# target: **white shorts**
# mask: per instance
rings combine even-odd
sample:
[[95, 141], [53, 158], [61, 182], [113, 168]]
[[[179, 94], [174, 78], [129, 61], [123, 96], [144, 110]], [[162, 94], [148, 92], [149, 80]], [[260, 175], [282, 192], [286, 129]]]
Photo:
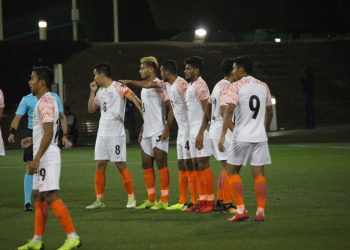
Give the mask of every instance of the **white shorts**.
[[185, 159], [191, 159], [190, 148], [188, 134], [178, 134], [177, 139], [177, 158], [178, 160]]
[[97, 136], [95, 146], [95, 160], [108, 160], [112, 162], [126, 162], [127, 157], [126, 156], [126, 137], [124, 136]]
[[[227, 150], [226, 151], [222, 152], [218, 149], [219, 138], [214, 138], [210, 139], [212, 154], [215, 158], [216, 160], [221, 161], [226, 161], [228, 157], [227, 156]], [[227, 149], [231, 146], [229, 145], [233, 142], [232, 141], [233, 134], [231, 130], [227, 130], [227, 134], [226, 132], [224, 147]]]
[[239, 142], [235, 141], [229, 145], [229, 148], [227, 152], [228, 159], [227, 160], [228, 163], [237, 166], [246, 165], [247, 161], [250, 161], [250, 164], [254, 166], [263, 166], [261, 165], [271, 164], [271, 159], [270, 155], [267, 141], [263, 142], [256, 143], [244, 142]]
[[197, 135], [198, 134], [190, 134], [190, 148], [191, 158], [197, 158], [206, 157], [210, 157], [212, 153], [211, 151], [211, 147], [210, 142], [208, 135], [208, 131], [206, 129], [204, 133], [203, 148], [200, 150], [199, 151], [196, 147], [195, 143]]
[[5, 149], [3, 140], [1, 130], [1, 126], [0, 129], [0, 156], [5, 156]]
[[58, 147], [50, 145], [42, 157], [40, 163], [37, 173], [33, 175], [33, 190], [39, 190], [39, 192], [44, 192], [48, 191], [59, 190], [59, 184], [61, 168], [61, 161], [60, 150]]
[[140, 142], [143, 152], [152, 157], [154, 156], [153, 149], [156, 148], [157, 148], [167, 153], [168, 153], [169, 142], [169, 138], [163, 141], [161, 138], [161, 136], [162, 132], [159, 134], [157, 134], [151, 137], [142, 138], [141, 143]]

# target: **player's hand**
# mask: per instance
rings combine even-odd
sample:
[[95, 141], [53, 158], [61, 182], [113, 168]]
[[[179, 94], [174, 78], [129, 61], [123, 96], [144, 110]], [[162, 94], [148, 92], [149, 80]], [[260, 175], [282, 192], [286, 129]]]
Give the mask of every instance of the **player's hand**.
[[21, 147], [24, 149], [29, 148], [33, 143], [32, 137], [26, 137], [22, 139], [21, 142]]
[[226, 137], [222, 136], [221, 137], [218, 144], [218, 148], [220, 152], [224, 152], [225, 150], [224, 144], [225, 142], [225, 138]]
[[29, 174], [32, 175], [37, 172], [38, 169], [40, 164], [40, 160], [39, 160], [35, 158], [34, 158], [32, 162], [29, 165]]
[[96, 92], [98, 87], [97, 83], [95, 82], [97, 81], [94, 81], [90, 83], [90, 89], [92, 92]]
[[15, 141], [15, 135], [14, 134], [10, 134], [8, 138], [8, 142], [10, 143], [14, 143]]
[[62, 139], [62, 144], [64, 147], [62, 148], [67, 149], [72, 147], [72, 142], [65, 136], [63, 136]]
[[197, 149], [199, 150], [203, 149], [203, 143], [204, 137], [203, 133], [198, 133], [198, 134], [196, 138], [195, 144]]
[[124, 85], [127, 85], [133, 81], [131, 80], [117, 80]]
[[161, 136], [161, 140], [163, 141], [168, 139], [170, 134], [170, 130], [168, 126], [169, 125], [165, 125], [165, 127], [163, 131]]

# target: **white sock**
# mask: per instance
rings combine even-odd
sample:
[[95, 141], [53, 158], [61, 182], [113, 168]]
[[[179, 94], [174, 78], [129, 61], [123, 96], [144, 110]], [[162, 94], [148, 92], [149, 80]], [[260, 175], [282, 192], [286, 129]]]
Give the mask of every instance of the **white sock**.
[[67, 234], [67, 238], [77, 238], [78, 236], [76, 232], [72, 232], [72, 233]]
[[42, 239], [42, 235], [34, 235], [32, 240], [35, 241], [41, 241]]

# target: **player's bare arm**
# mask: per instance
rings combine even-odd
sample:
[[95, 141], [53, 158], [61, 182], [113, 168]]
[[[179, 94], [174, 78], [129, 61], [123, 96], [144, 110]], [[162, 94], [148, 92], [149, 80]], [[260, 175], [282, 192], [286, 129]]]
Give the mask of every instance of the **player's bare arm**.
[[63, 135], [62, 140], [62, 144], [64, 147], [65, 148], [69, 148], [73, 145], [72, 144], [69, 140], [67, 136], [68, 136], [68, 125], [66, 115], [65, 116], [64, 112], [60, 112], [59, 115], [62, 128]]
[[220, 139], [218, 145], [218, 149], [222, 152], [226, 151], [225, 150], [224, 144], [225, 142], [225, 136], [227, 132], [227, 130], [232, 124], [232, 117], [235, 106], [234, 104], [227, 104], [226, 110], [223, 119], [223, 125], [221, 134]]
[[140, 113], [142, 116], [143, 112], [142, 109], [142, 105], [141, 100], [134, 94], [136, 93], [130, 93], [127, 97], [127, 99], [133, 103]]
[[17, 115], [17, 113], [11, 123], [10, 132], [8, 139], [9, 144], [10, 143], [14, 143], [15, 141], [15, 133], [17, 130], [19, 126], [20, 120], [22, 119], [23, 115]]
[[117, 80], [120, 82], [124, 85], [128, 85], [131, 84], [138, 87], [143, 88], [160, 88], [159, 84], [155, 81], [139, 80]]
[[39, 168], [40, 162], [41, 157], [43, 156], [51, 142], [53, 135], [53, 123], [51, 122], [46, 122], [48, 123], [43, 123], [43, 131], [44, 131], [42, 139], [38, 150], [34, 157], [33, 161], [30, 163], [29, 168], [29, 174], [34, 174], [37, 170]]
[[90, 94], [88, 102], [88, 111], [89, 113], [93, 113], [97, 111], [99, 107], [98, 106], [95, 102], [94, 97], [95, 99], [96, 92], [98, 88], [96, 81], [94, 81], [90, 83]]
[[[227, 107], [226, 105], [221, 105], [220, 108], [220, 113], [223, 118]], [[232, 132], [234, 128], [234, 124], [232, 121], [231, 124], [229, 128]]]
[[267, 132], [270, 131], [270, 126], [272, 121], [273, 115], [272, 105], [266, 107], [265, 122], [265, 128]]
[[200, 150], [203, 148], [204, 132], [208, 125], [210, 121], [212, 105], [211, 104], [207, 102], [207, 104], [205, 107], [206, 109], [203, 115], [202, 122], [200, 129], [196, 138], [196, 148]]
[[167, 100], [166, 104], [167, 110], [168, 108], [167, 118], [167, 122], [164, 127], [164, 129], [162, 133], [162, 140], [166, 140], [170, 135], [170, 130], [174, 120], [174, 115], [172, 107], [169, 100], [168, 102]]
[[21, 147], [24, 149], [29, 148], [33, 143], [32, 137], [26, 137], [22, 139], [21, 142]]

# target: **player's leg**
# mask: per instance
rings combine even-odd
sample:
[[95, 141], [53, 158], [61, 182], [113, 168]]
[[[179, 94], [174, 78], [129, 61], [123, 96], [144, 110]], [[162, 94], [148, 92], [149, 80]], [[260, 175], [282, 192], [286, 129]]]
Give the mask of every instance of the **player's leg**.
[[90, 205], [86, 206], [86, 209], [92, 209], [101, 208], [105, 207], [104, 198], [104, 187], [105, 189], [106, 179], [105, 172], [108, 162], [109, 158], [108, 149], [108, 141], [107, 141], [101, 136], [97, 136], [96, 139], [94, 152], [94, 156], [96, 163], [95, 176], [94, 181], [96, 200]]
[[266, 199], [267, 187], [265, 175], [265, 168], [264, 166], [271, 163], [271, 159], [269, 151], [267, 142], [260, 142], [262, 143], [257, 143], [253, 146], [251, 154], [251, 158], [252, 172], [254, 179], [254, 184], [256, 196], [257, 204], [257, 208], [255, 220], [256, 222], [264, 221], [265, 217], [265, 211]]
[[26, 172], [24, 176], [24, 210], [25, 212], [32, 211], [32, 202], [31, 202], [33, 183], [33, 175], [30, 175], [29, 172], [29, 166], [31, 162], [33, 159], [33, 149], [32, 144], [31, 146], [25, 149], [24, 148], [23, 156], [23, 160], [27, 163]]
[[140, 205], [134, 208], [139, 209], [148, 209], [153, 206], [156, 202], [155, 178], [155, 174], [153, 166], [153, 162], [154, 160], [152, 156], [150, 155], [149, 150], [148, 151], [150, 145], [143, 139], [144, 142], [141, 141], [142, 150], [141, 155], [142, 153], [142, 165], [144, 176], [144, 180], [147, 191], [147, 196], [148, 194], [147, 200], [146, 200]]
[[124, 186], [127, 192], [128, 196], [128, 201], [126, 207], [128, 208], [132, 208], [136, 206], [136, 202], [134, 192], [133, 178], [130, 171], [126, 164], [126, 140], [125, 136], [111, 136], [106, 139], [105, 140], [107, 144], [108, 153], [110, 161], [115, 163], [115, 165], [118, 169], [122, 178]]
[[86, 205], [86, 209], [90, 209], [103, 208], [106, 206], [104, 202], [104, 191], [106, 183], [106, 179], [105, 172], [108, 162], [107, 160], [96, 160], [96, 166], [94, 182], [96, 199], [91, 205], [87, 206]]
[[135, 197], [134, 192], [133, 178], [129, 169], [126, 165], [126, 162], [115, 162], [115, 164], [118, 169], [123, 181], [123, 183], [128, 195], [128, 201], [126, 207], [129, 208], [134, 208], [136, 205], [136, 201]]
[[168, 207], [168, 196], [169, 192], [170, 180], [169, 168], [167, 162], [167, 148], [165, 152], [165, 150], [155, 147], [153, 149], [155, 162], [159, 171], [160, 183], [160, 187], [161, 197], [159, 202], [154, 205], [154, 206], [150, 208], [153, 210], [164, 209]]
[[57, 190], [50, 190], [52, 191], [47, 191], [43, 192], [43, 196], [58, 220], [60, 224], [64, 230], [67, 236], [67, 238], [64, 243], [58, 250], [68, 250], [76, 248], [80, 246], [81, 242], [80, 238], [76, 232], [76, 230], [72, 219], [69, 211], [67, 207], [62, 200], [62, 199], [59, 198]]
[[205, 187], [205, 193], [206, 201], [204, 206], [200, 207], [200, 208], [198, 212], [211, 212], [215, 210], [215, 206], [214, 185], [214, 178], [213, 174], [212, 169], [209, 163], [209, 156], [205, 157], [201, 157], [197, 158], [200, 171], [200, 174]]
[[176, 204], [173, 205], [166, 208], [166, 210], [180, 210], [183, 208], [187, 201], [187, 200], [188, 178], [186, 165], [185, 164], [184, 146], [185, 146], [182, 142], [182, 137], [180, 137], [180, 139], [178, 134], [177, 145], [177, 154], [178, 176], [178, 180], [179, 198]]
[[[45, 232], [46, 225], [48, 217], [48, 207], [47, 203], [44, 198], [41, 194], [38, 189], [33, 189], [33, 195], [35, 207], [34, 212], [35, 212], [34, 219], [34, 235], [32, 239], [27, 242], [27, 243], [17, 248], [20, 250], [35, 249], [44, 249], [43, 236]], [[34, 183], [35, 187], [37, 186], [34, 180]]]

